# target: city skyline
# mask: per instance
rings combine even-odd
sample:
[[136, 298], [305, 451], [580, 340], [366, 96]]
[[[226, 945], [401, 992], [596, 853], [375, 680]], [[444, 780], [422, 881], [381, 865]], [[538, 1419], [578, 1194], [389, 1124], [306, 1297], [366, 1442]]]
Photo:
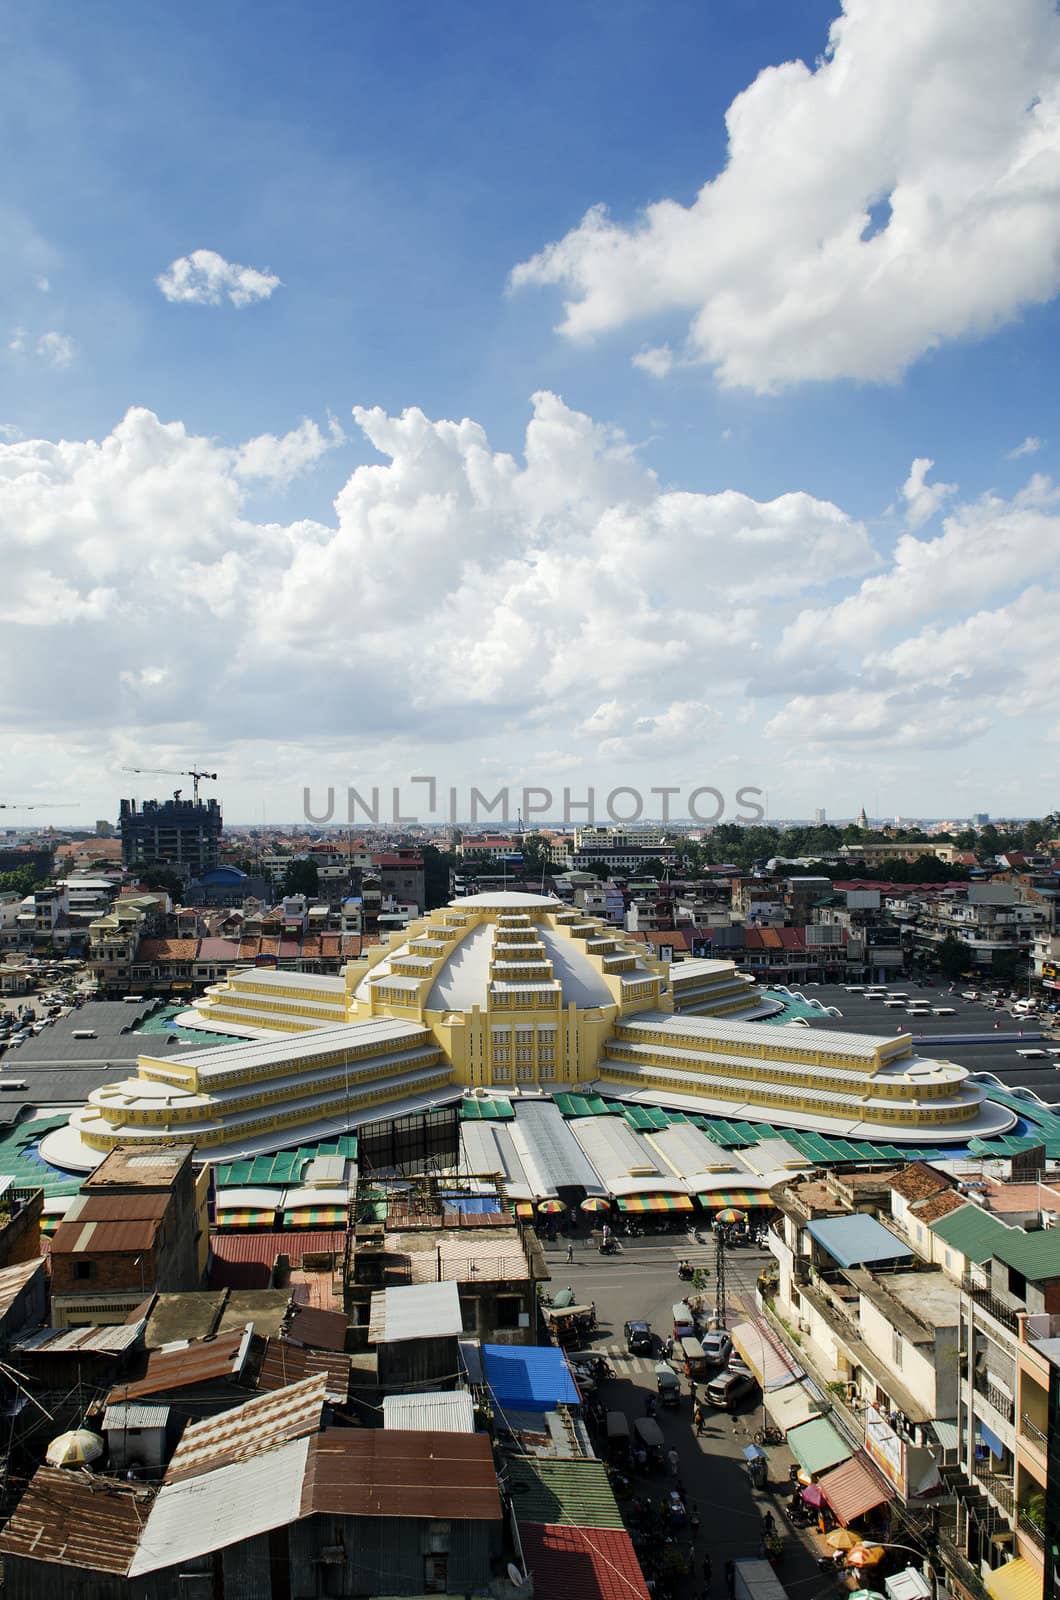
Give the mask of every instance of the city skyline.
[[211, 767], [227, 819], [299, 818], [304, 787], [405, 783], [412, 772], [490, 793], [498, 785], [761, 788], [772, 816], [850, 815], [1041, 816], [1053, 809], [1059, 770], [1057, 401], [1049, 356], [1057, 335], [1060, 22], [1048, 0], [985, 0], [959, 17], [940, 0], [809, 0], [802, 5], [541, 8], [488, 21], [468, 2], [432, 15], [258, 12], [244, 6], [133, 18], [113, 4], [86, 14], [60, 1], [10, 18], [0, 115], [25, 156], [5, 172], [0, 448], [5, 779], [1, 826], [69, 822], [71, 794], [89, 817], [114, 817], [120, 796], [163, 797], [174, 784], [121, 778], [123, 768]]

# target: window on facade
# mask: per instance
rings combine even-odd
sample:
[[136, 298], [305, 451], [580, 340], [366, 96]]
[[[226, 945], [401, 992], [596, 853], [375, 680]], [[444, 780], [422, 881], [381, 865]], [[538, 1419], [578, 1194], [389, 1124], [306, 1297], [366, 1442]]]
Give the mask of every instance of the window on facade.
[[1023, 1273], [1009, 1266], [1008, 1273], [1008, 1288], [1011, 1295], [1022, 1300], [1026, 1295], [1026, 1279]]
[[498, 1295], [496, 1305], [496, 1324], [498, 1328], [512, 1329], [519, 1327], [519, 1316], [523, 1308], [521, 1298], [514, 1295]]
[[77, 1261], [74, 1265], [74, 1278], [80, 1280], [88, 1280], [92, 1278], [94, 1270], [94, 1264], [90, 1261]]
[[892, 1359], [893, 1365], [897, 1368], [901, 1368], [902, 1364], [902, 1335], [896, 1330], [892, 1330]]

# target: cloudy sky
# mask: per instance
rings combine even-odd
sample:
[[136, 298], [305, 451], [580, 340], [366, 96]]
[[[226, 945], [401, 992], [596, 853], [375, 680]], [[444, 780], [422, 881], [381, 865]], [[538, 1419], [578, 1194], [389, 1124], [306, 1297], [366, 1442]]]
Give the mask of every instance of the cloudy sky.
[[[0, 54], [0, 229], [0, 681], [3, 687], [0, 801], [42, 803], [7, 820], [92, 820], [171, 784], [123, 775], [123, 766], [215, 768], [229, 821], [297, 820], [304, 789], [391, 787], [433, 773], [442, 790], [532, 785], [574, 792], [714, 785], [734, 815], [741, 785], [765, 790], [770, 814], [1034, 815], [1058, 805], [1060, 637], [1060, 397], [1060, 21], [1050, 0], [540, 0], [529, 7], [251, 3], [167, 8], [43, 3], [6, 10]], [[429, 818], [423, 786], [403, 791], [402, 809]]]

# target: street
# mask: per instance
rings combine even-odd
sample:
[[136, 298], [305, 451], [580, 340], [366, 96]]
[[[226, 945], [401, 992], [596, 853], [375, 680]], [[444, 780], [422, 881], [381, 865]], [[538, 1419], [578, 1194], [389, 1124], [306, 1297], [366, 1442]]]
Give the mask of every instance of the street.
[[[695, 1575], [682, 1592], [696, 1597], [707, 1589], [702, 1576], [702, 1558], [708, 1553], [713, 1567], [713, 1593], [724, 1594], [724, 1565], [728, 1559], [761, 1555], [762, 1516], [770, 1510], [786, 1547], [777, 1572], [789, 1593], [800, 1598], [836, 1594], [835, 1580], [818, 1569], [811, 1535], [793, 1529], [782, 1511], [789, 1497], [788, 1470], [794, 1459], [786, 1446], [768, 1448], [769, 1480], [764, 1492], [752, 1490], [742, 1453], [765, 1418], [759, 1394], [733, 1414], [707, 1410], [707, 1426], [699, 1439], [694, 1435], [687, 1379], [682, 1376], [682, 1400], [676, 1410], [659, 1406], [657, 1414], [667, 1448], [677, 1450], [689, 1513], [697, 1509], [702, 1522], [695, 1544]], [[700, 1246], [683, 1232], [623, 1240], [621, 1255], [600, 1256], [596, 1240], [581, 1235], [574, 1244], [574, 1263], [567, 1264], [565, 1240], [545, 1245], [553, 1295], [570, 1284], [579, 1303], [595, 1303], [599, 1330], [584, 1346], [607, 1356], [617, 1376], [601, 1385], [600, 1398], [606, 1409], [624, 1411], [632, 1422], [645, 1414], [646, 1399], [656, 1391], [655, 1364], [664, 1358], [660, 1349], [650, 1357], [627, 1355], [622, 1326], [628, 1318], [648, 1320], [660, 1343], [672, 1330], [672, 1308], [692, 1287], [677, 1276], [680, 1259], [710, 1271], [704, 1293], [712, 1297], [715, 1285], [715, 1244], [708, 1234]], [[729, 1328], [754, 1311], [755, 1281], [768, 1253], [759, 1250], [739, 1249], [726, 1252], [726, 1282]], [[658, 1472], [634, 1479], [636, 1494], [668, 1492], [674, 1481]], [[686, 1544], [691, 1536], [683, 1532], [678, 1541]]]

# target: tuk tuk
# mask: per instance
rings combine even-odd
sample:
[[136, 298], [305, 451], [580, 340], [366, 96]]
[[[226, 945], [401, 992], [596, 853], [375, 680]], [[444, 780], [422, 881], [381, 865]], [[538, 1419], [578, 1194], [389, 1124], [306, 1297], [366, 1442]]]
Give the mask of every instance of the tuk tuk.
[[680, 1381], [677, 1375], [668, 1363], [658, 1363], [654, 1369], [657, 1382], [657, 1392], [663, 1405], [675, 1407], [680, 1403]]
[[672, 1309], [673, 1323], [673, 1336], [676, 1343], [687, 1337], [695, 1337], [696, 1324], [694, 1315], [688, 1304], [683, 1301], [673, 1305]]
[[595, 1317], [591, 1305], [575, 1305], [563, 1308], [549, 1307], [544, 1312], [552, 1335], [560, 1346], [577, 1345], [585, 1333], [590, 1332], [595, 1325]]
[[681, 1354], [683, 1359], [685, 1376], [694, 1379], [709, 1376], [712, 1370], [700, 1340], [693, 1336], [681, 1339]]
[[615, 1411], [607, 1412], [606, 1423], [607, 1445], [608, 1459], [614, 1464], [628, 1467], [630, 1460], [630, 1428], [628, 1419], [624, 1413]]
[[633, 1429], [635, 1447], [639, 1445], [645, 1450], [650, 1466], [661, 1470], [664, 1464], [664, 1438], [658, 1423], [652, 1417], [641, 1417], [636, 1419]]

